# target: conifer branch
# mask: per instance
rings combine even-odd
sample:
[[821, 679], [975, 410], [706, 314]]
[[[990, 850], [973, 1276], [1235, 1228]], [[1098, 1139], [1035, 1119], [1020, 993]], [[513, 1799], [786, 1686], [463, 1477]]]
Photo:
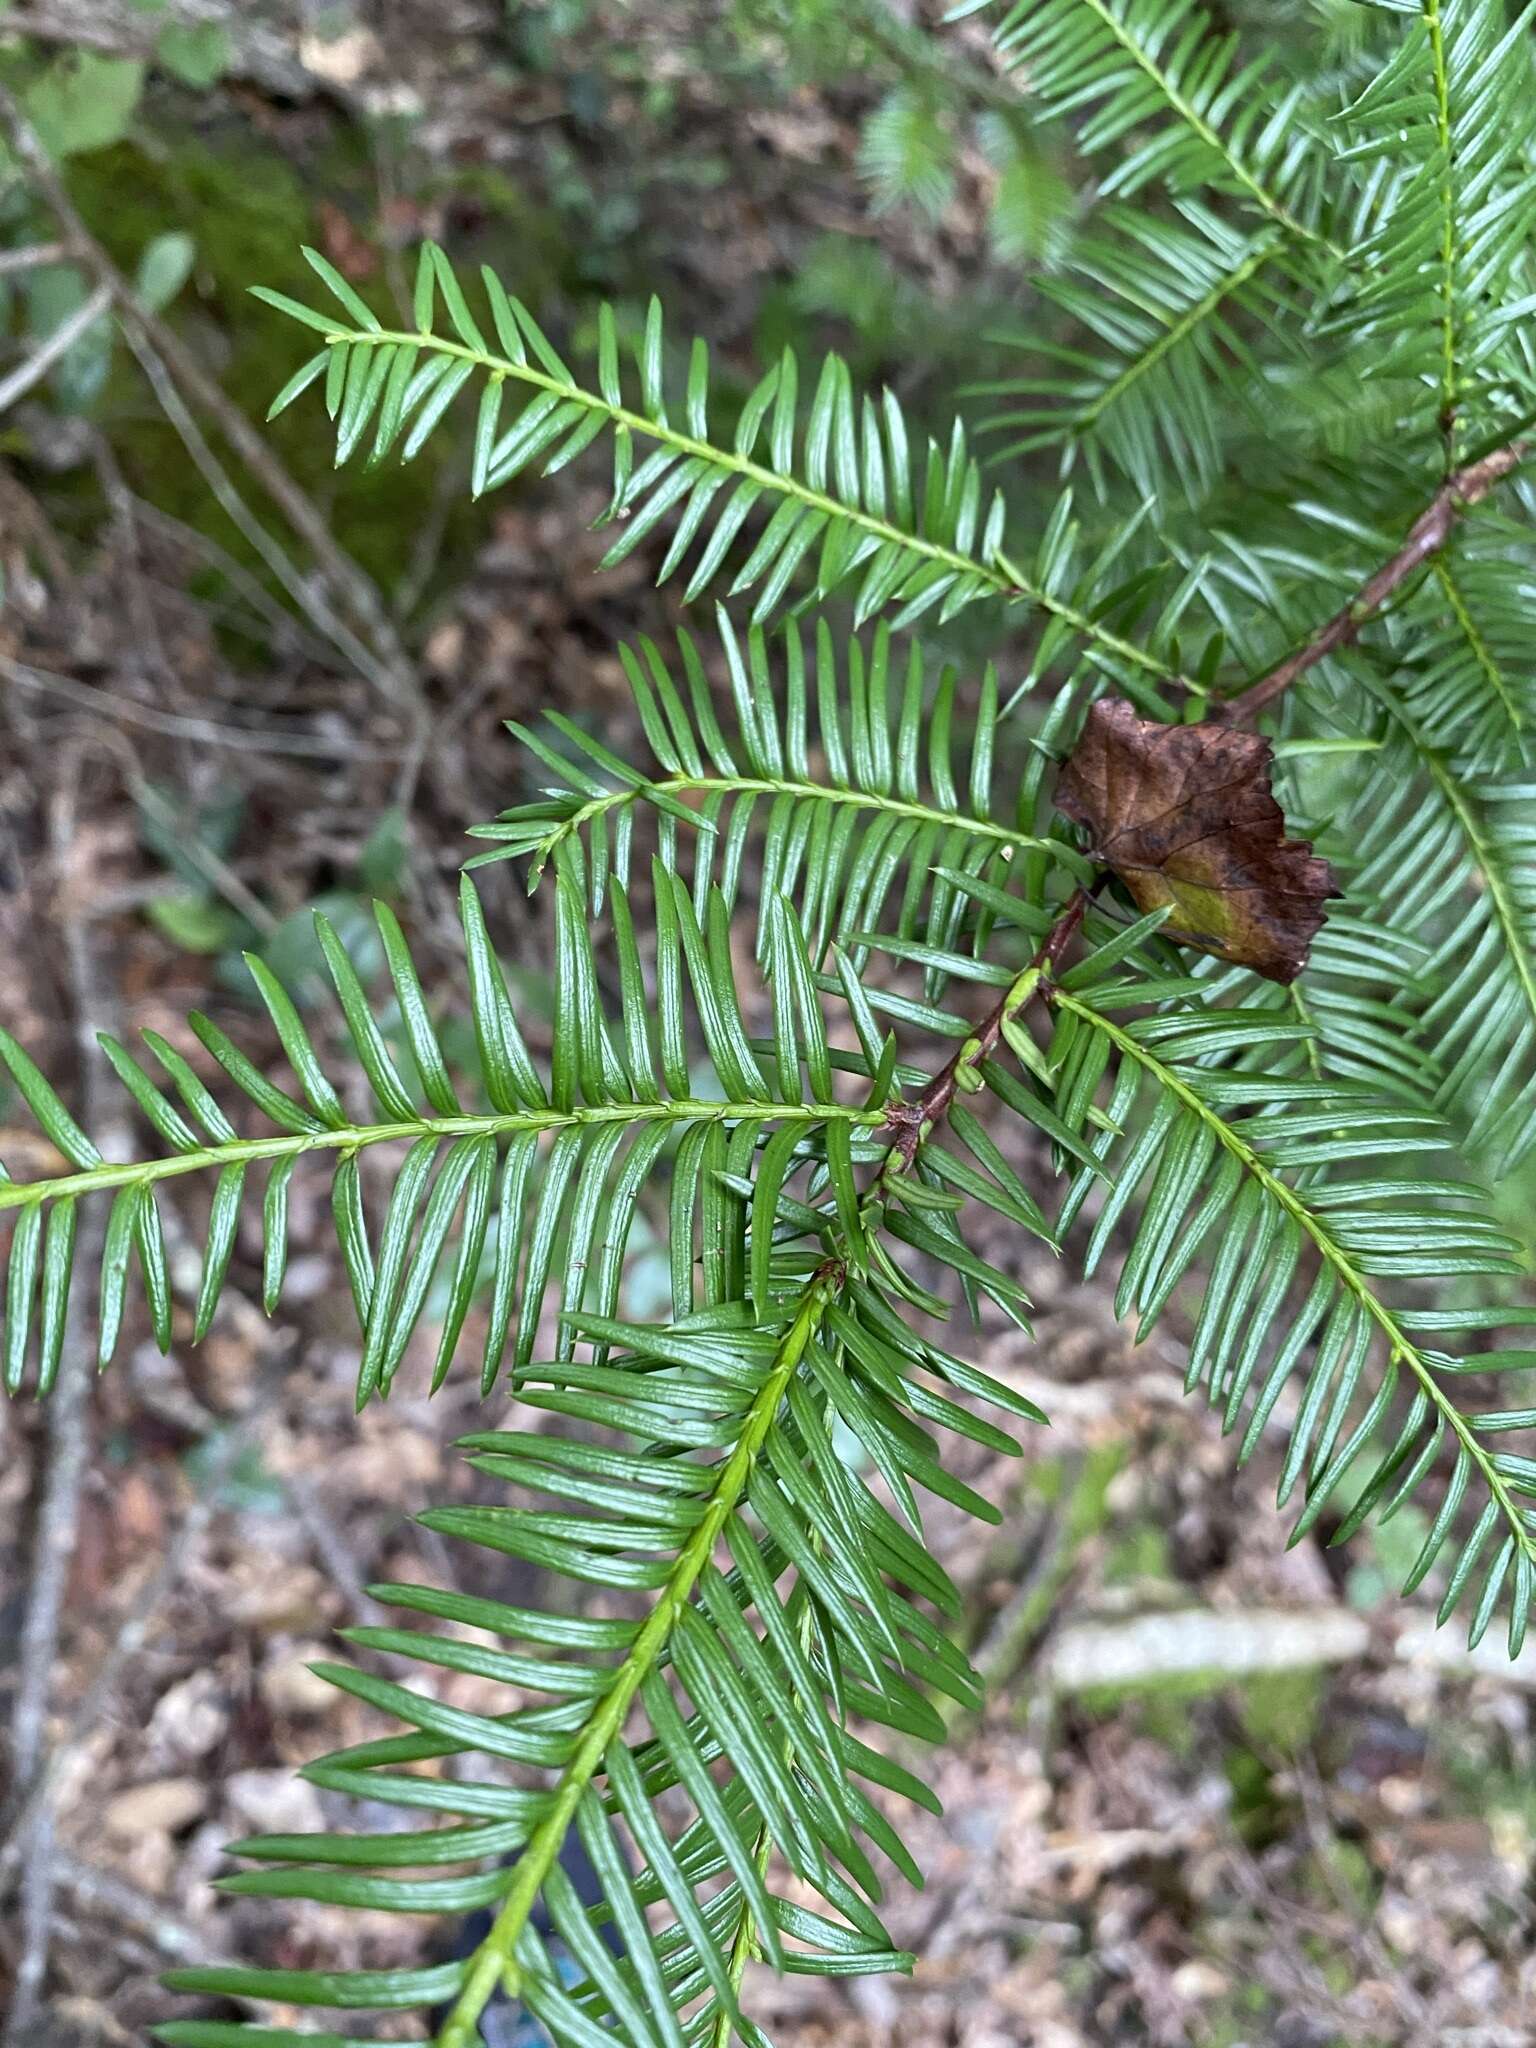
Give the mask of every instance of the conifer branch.
[[892, 1170], [910, 1170], [922, 1145], [947, 1114], [958, 1093], [972, 1092], [980, 1086], [980, 1068], [994, 1053], [1007, 1025], [1037, 996], [1048, 991], [1051, 976], [1085, 916], [1092, 893], [1087, 886], [1075, 890], [1026, 969], [1014, 980], [975, 1030], [914, 1100], [889, 1103], [884, 1118], [896, 1137], [878, 1178], [883, 1182]]
[[[323, 379], [327, 410], [336, 421], [338, 467], [371, 440], [370, 465], [399, 445], [405, 461], [418, 452], [466, 384], [481, 383], [471, 480], [474, 496], [504, 485], [537, 461], [550, 474], [606, 434], [614, 447], [614, 494], [607, 516], [622, 526], [603, 566], [620, 561], [669, 514], [676, 530], [657, 580], [667, 580], [696, 541], [704, 542], [685, 593], [691, 599], [714, 581], [755, 506], [773, 510], [729, 587], [732, 596], [757, 587], [754, 624], [774, 614], [800, 568], [813, 569], [818, 599], [859, 575], [855, 617], [859, 623], [894, 605], [901, 625], [935, 609], [941, 622], [982, 597], [1031, 606], [1079, 637], [1127, 686], [1151, 694], [1155, 681], [1188, 688], [1187, 679], [1143, 646], [1110, 629], [1084, 604], [1003, 552], [1009, 512], [999, 492], [983, 506], [982, 478], [957, 421], [946, 451], [931, 441], [921, 459], [894, 394], [856, 397], [845, 362], [826, 357], [804, 423], [798, 418], [799, 369], [788, 350], [741, 409], [733, 446], [711, 432], [709, 352], [697, 339], [690, 347], [682, 429], [668, 413], [662, 308], [653, 299], [637, 355], [640, 390], [627, 398], [613, 308], [602, 306], [596, 381], [583, 383], [557, 354], [530, 312], [487, 267], [482, 275], [499, 350], [488, 343], [442, 250], [424, 243], [415, 294], [415, 329], [387, 329], [327, 259], [310, 248], [304, 253], [347, 317], [321, 312], [259, 285], [253, 295], [324, 339], [272, 402], [271, 418]], [[433, 330], [438, 312], [445, 312], [454, 334]], [[508, 425], [506, 401], [521, 409]]]
[[1451, 100], [1444, 27], [1439, 0], [1424, 0], [1424, 17], [1430, 46], [1434, 87], [1436, 141], [1440, 160], [1439, 198], [1442, 215], [1439, 250], [1441, 311], [1440, 424], [1446, 447], [1448, 468], [1454, 462], [1459, 349], [1458, 345], [1455, 158]]
[[1436, 578], [1472, 661], [1483, 681], [1489, 701], [1495, 705], [1509, 732], [1519, 735], [1526, 723], [1526, 714], [1515, 688], [1489, 643], [1489, 639], [1475, 616], [1444, 552], [1435, 561]]
[[[1442, 1374], [1467, 1368], [1413, 1340], [1414, 1318], [1390, 1307], [1374, 1284], [1369, 1254], [1341, 1224], [1338, 1209], [1322, 1210], [1306, 1191], [1291, 1187], [1252, 1138], [1212, 1107], [1192, 1080], [1179, 1074], [1135, 1032], [1094, 1009], [1090, 1001], [1062, 991], [1057, 999], [1070, 1015], [1107, 1039], [1122, 1060], [1140, 1067], [1185, 1113], [1197, 1120], [1268, 1202], [1287, 1217], [1298, 1238], [1310, 1241], [1322, 1264], [1329, 1285], [1353, 1302], [1360, 1318], [1385, 1344], [1388, 1363], [1375, 1400], [1384, 1407], [1396, 1369], [1402, 1365], [1416, 1384], [1415, 1427], [1406, 1442], [1418, 1434], [1420, 1415], [1433, 1419], [1431, 1440], [1437, 1448], [1443, 1438], [1455, 1449], [1459, 1470], [1475, 1471], [1489, 1499], [1481, 1529], [1483, 1543], [1496, 1523], [1506, 1533], [1491, 1578], [1496, 1597], [1511, 1559], [1519, 1559], [1522, 1579], [1536, 1569], [1536, 1531], [1522, 1505], [1523, 1483], [1481, 1438], [1490, 1431], [1489, 1420], [1468, 1414], [1443, 1383]], [[1478, 1556], [1480, 1543], [1451, 1582], [1458, 1597]], [[1280, 1381], [1272, 1377], [1265, 1394], [1271, 1398]], [[1455, 1598], [1448, 1594], [1440, 1619], [1449, 1612]], [[1330, 1486], [1319, 1483], [1318, 1493], [1325, 1499]], [[1316, 1518], [1309, 1504], [1304, 1527]], [[1255, 1438], [1251, 1424], [1246, 1452]], [[1235, 1411], [1229, 1396], [1228, 1419]]]
[[1447, 546], [1462, 515], [1513, 473], [1527, 453], [1527, 442], [1516, 440], [1456, 470], [1441, 487], [1411, 528], [1403, 546], [1367, 579], [1355, 596], [1304, 644], [1273, 669], [1240, 691], [1214, 714], [1227, 722], [1247, 724], [1312, 668], [1342, 646], [1353, 643], [1363, 625], [1376, 615], [1413, 575]]
[[466, 2048], [478, 2039], [477, 2022], [500, 1984], [514, 1997], [522, 1987], [523, 1972], [515, 1956], [520, 1938], [574, 1821], [581, 1800], [618, 1736], [643, 1681], [663, 1658], [683, 1610], [710, 1561], [727, 1522], [745, 1494], [765, 1442], [778, 1417], [790, 1382], [843, 1282], [842, 1268], [831, 1262], [811, 1276], [759, 1389], [746, 1411], [737, 1443], [721, 1466], [706, 1507], [629, 1652], [581, 1731], [546, 1813], [515, 1866], [515, 1873], [489, 1932], [476, 1951], [462, 1989], [437, 2037], [438, 2048]]
[[[259, 291], [312, 337], [273, 414], [312, 391], [335, 425], [337, 461], [415, 457], [464, 397], [473, 496], [608, 449], [607, 568], [665, 532], [656, 579], [723, 594], [713, 660], [687, 634], [620, 653], [633, 707], [619, 750], [553, 705], [514, 738], [531, 779], [476, 839], [555, 898], [548, 1066], [531, 1054], [474, 885], [462, 887], [468, 1007], [445, 1039], [392, 911], [377, 912], [387, 983], [317, 920], [339, 1019], [249, 964], [275, 1038], [264, 1063], [206, 1017], [188, 1022], [236, 1116], [168, 1039], [102, 1043], [146, 1140], [129, 1164], [91, 1138], [23, 1048], [0, 1032], [0, 1069], [59, 1156], [46, 1180], [0, 1180], [0, 1388], [54, 1386], [74, 1278], [99, 1289], [102, 1363], [140, 1315], [161, 1347], [206, 1334], [261, 1214], [261, 1296], [271, 1314], [285, 1283], [292, 1169], [329, 1161], [332, 1231], [359, 1320], [358, 1403], [384, 1397], [432, 1322], [440, 1386], [474, 1321], [482, 1394], [507, 1386], [556, 1426], [482, 1429], [459, 1446], [500, 1492], [425, 1512], [434, 1534], [636, 1602], [517, 1607], [434, 1584], [372, 1589], [416, 1625], [348, 1630], [355, 1648], [508, 1688], [480, 1709], [349, 1663], [319, 1670], [402, 1731], [325, 1756], [306, 1775], [333, 1796], [367, 1802], [360, 1827], [253, 1837], [225, 1891], [341, 1908], [490, 1917], [478, 1945], [420, 1969], [185, 1969], [171, 1987], [218, 2000], [418, 2015], [440, 2048], [470, 2048], [500, 1991], [559, 2043], [715, 2048], [764, 2039], [741, 2002], [747, 1963], [839, 1977], [911, 1967], [879, 1919], [879, 1858], [919, 1878], [876, 1787], [931, 1807], [931, 1789], [863, 1732], [936, 1740], [935, 1694], [975, 1712], [980, 1684], [946, 1625], [964, 1604], [923, 1532], [923, 1495], [998, 1518], [943, 1458], [946, 1433], [1006, 1456], [1020, 1447], [977, 1408], [1043, 1425], [1039, 1410], [936, 1340], [946, 1309], [987, 1299], [1027, 1329], [1014, 1246], [1046, 1244], [1089, 1281], [1113, 1260], [1117, 1320], [1189, 1322], [1186, 1386], [1213, 1401], [1243, 1460], [1283, 1438], [1276, 1498], [1339, 1543], [1412, 1501], [1425, 1529], [1403, 1592], [1436, 1582], [1440, 1619], [1464, 1607], [1473, 1649], [1501, 1613], [1518, 1656], [1536, 1603], [1536, 1408], [1484, 1397], [1472, 1377], [1536, 1371], [1536, 1308], [1513, 1305], [1526, 1252], [1453, 1152], [1501, 1172], [1536, 1150], [1536, 783], [1510, 771], [1536, 718], [1525, 658], [1533, 600], [1528, 492], [1462, 523], [1536, 448], [1528, 222], [1536, 194], [1536, 58], [1500, 0], [1411, 0], [1362, 27], [1358, 60], [1323, 77], [1209, 18], [1203, 0], [1006, 0], [998, 49], [1100, 177], [1004, 396], [1011, 454], [1055, 444], [1079, 474], [1023, 525], [984, 474], [963, 424], [936, 441], [891, 391], [861, 392], [843, 358], [782, 356], [747, 393], [720, 383], [702, 338], [670, 344], [661, 306], [597, 309], [590, 365], [573, 367], [490, 270], [478, 313], [443, 250], [422, 248], [410, 312], [388, 319], [315, 251], [328, 309]], [[1331, 757], [1320, 826], [1282, 814], [1254, 719], [1372, 625], [1359, 719], [1298, 692], [1275, 753]], [[1018, 675], [931, 659], [906, 634], [986, 603], [990, 621], [1039, 614]], [[341, 2040], [274, 2025], [179, 2017], [154, 2030], [167, 2048]], [[191, 1175], [208, 1184], [202, 1271], [179, 1304], [161, 1208], [190, 1209]], [[665, 1236], [665, 1312], [628, 1320], [625, 1278], [639, 1219]], [[979, 1211], [1007, 1221], [1006, 1271], [977, 1250]], [[1094, 909], [1103, 875], [1118, 875], [1143, 915]], [[592, 1860], [595, 1900], [565, 1872], [573, 1838]], [[144, 323], [83, 246], [137, 343]], [[1009, 714], [1031, 692], [1041, 714], [1013, 745]], [[807, 610], [842, 594], [852, 632]]]
[[145, 1190], [173, 1178], [267, 1161], [288, 1165], [315, 1151], [351, 1154], [376, 1146], [434, 1139], [445, 1142], [638, 1126], [740, 1121], [766, 1117], [789, 1123], [820, 1123], [831, 1120], [872, 1127], [880, 1122], [880, 1112], [839, 1104], [784, 1104], [765, 1097], [760, 1100], [699, 1100], [672, 1098], [664, 1101], [576, 1104], [567, 1109], [422, 1116], [416, 1119], [373, 1124], [350, 1124], [271, 1137], [237, 1139], [159, 1157], [108, 1163], [36, 1181], [0, 1181], [0, 1211], [31, 1208], [111, 1190]]
[[1172, 112], [1223, 166], [1235, 185], [1279, 226], [1299, 240], [1325, 248], [1333, 255], [1342, 254], [1326, 237], [1297, 217], [1278, 195], [1258, 177], [1234, 149], [1197, 100], [1157, 57], [1123, 11], [1103, 0], [1086, 0], [1087, 7], [1124, 53], [1127, 60], [1143, 74], [1151, 90], [1165, 100]]

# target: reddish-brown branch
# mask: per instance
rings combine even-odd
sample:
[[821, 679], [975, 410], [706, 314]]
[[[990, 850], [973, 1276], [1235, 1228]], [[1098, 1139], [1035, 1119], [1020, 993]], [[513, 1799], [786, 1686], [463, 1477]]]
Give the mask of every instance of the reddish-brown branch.
[[[891, 1169], [910, 1170], [927, 1135], [947, 1114], [966, 1074], [974, 1073], [995, 1050], [1010, 1011], [1021, 1007], [1018, 982], [1010, 985], [981, 1023], [913, 1101], [892, 1105], [886, 1116], [894, 1136], [880, 1179]], [[1045, 989], [1086, 912], [1092, 891], [1080, 886], [1071, 896], [1030, 963], [1029, 971], [1038, 971], [1040, 977], [1031, 994]]]
[[1361, 628], [1413, 574], [1448, 544], [1460, 516], [1511, 474], [1527, 453], [1527, 443], [1518, 440], [1453, 472], [1412, 527], [1402, 547], [1365, 582], [1356, 595], [1302, 647], [1211, 715], [1226, 723], [1247, 723], [1309, 670], [1341, 646], [1353, 642]]

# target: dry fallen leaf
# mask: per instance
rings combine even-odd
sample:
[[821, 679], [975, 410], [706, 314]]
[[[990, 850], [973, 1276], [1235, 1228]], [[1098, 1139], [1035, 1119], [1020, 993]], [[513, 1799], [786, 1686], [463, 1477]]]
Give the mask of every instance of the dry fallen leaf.
[[1215, 723], [1167, 725], [1141, 719], [1125, 699], [1103, 699], [1091, 708], [1081, 739], [1058, 779], [1056, 807], [1092, 834], [1091, 856], [1117, 874], [1143, 912], [1171, 907], [1165, 935], [1285, 983], [1294, 980], [1305, 964], [1312, 940], [1325, 919], [1324, 903], [1336, 892], [1331, 868], [1306, 843], [1286, 838], [1284, 816], [1270, 789], [1272, 747], [1264, 737]]
[[321, 250], [349, 282], [360, 283], [370, 278], [378, 268], [378, 254], [367, 237], [335, 202], [322, 198], [317, 207]]

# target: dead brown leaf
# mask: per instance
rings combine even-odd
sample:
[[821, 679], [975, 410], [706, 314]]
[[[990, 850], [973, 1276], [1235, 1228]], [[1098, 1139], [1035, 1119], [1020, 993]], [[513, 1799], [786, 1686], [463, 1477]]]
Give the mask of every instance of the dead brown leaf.
[[1114, 871], [1143, 912], [1170, 908], [1166, 936], [1288, 984], [1301, 972], [1335, 886], [1332, 870], [1305, 842], [1290, 840], [1269, 780], [1274, 751], [1266, 738], [1216, 723], [1169, 725], [1142, 719], [1124, 699], [1103, 699], [1092, 706], [1082, 735], [1057, 784], [1056, 807], [1092, 833], [1091, 857]]

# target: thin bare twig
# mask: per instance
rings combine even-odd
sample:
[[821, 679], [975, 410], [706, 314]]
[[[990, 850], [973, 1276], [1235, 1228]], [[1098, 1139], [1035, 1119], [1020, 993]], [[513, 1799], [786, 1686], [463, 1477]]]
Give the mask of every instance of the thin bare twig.
[[389, 697], [396, 693], [388, 666], [346, 624], [292, 562], [286, 552], [250, 510], [215, 455], [186, 405], [157, 350], [130, 326], [125, 326], [126, 338], [160, 406], [221, 509], [261, 559], [301, 611], [309, 615], [332, 645]]
[[289, 1361], [286, 1347], [268, 1342], [266, 1356], [251, 1394], [241, 1412], [221, 1430], [211, 1455], [199, 1475], [199, 1492], [186, 1509], [155, 1570], [138, 1593], [82, 1693], [67, 1726], [9, 1814], [6, 1832], [0, 1843], [0, 1900], [4, 1899], [31, 1826], [69, 1774], [70, 1767], [95, 1730], [110, 1701], [124, 1667], [146, 1642], [158, 1613], [179, 1582], [220, 1506], [222, 1486], [252, 1443], [255, 1431], [284, 1379]]
[[99, 287], [58, 325], [33, 352], [0, 382], [0, 416], [7, 411], [39, 383], [95, 322], [105, 315], [112, 303], [112, 295], [103, 285]]
[[146, 308], [133, 286], [93, 236], [72, 201], [44, 147], [12, 92], [0, 85], [0, 126], [33, 186], [57, 220], [72, 257], [90, 272], [111, 298], [127, 335], [162, 361], [188, 396], [217, 422], [221, 433], [312, 553], [322, 576], [363, 626], [376, 653], [369, 665], [377, 684], [416, 730], [424, 726], [425, 714], [414, 670], [376, 586], [338, 544], [319, 510], [284, 467], [258, 431], [171, 328]]
[[126, 670], [136, 659], [159, 680], [166, 680], [171, 673], [142, 570], [142, 550], [134, 502], [108, 436], [98, 431], [93, 437], [92, 452], [94, 466], [111, 513], [115, 534], [117, 559], [114, 565], [123, 589], [132, 628], [131, 636], [117, 647], [118, 666]]
[[216, 1952], [211, 1954], [208, 1936], [169, 1908], [117, 1875], [62, 1852], [57, 1859], [57, 1883], [83, 1904], [95, 1907], [118, 1918], [144, 1936], [161, 1954], [178, 1961], [194, 1961], [203, 1966], [226, 1960]]
[[183, 858], [203, 876], [223, 899], [266, 939], [271, 939], [281, 928], [281, 921], [217, 852], [178, 814], [176, 808], [136, 771], [129, 782], [134, 800], [163, 830], [174, 837]]
[[[913, 1102], [893, 1105], [886, 1115], [896, 1135], [881, 1174], [890, 1166], [908, 1170], [927, 1135], [946, 1115], [962, 1083], [962, 1073], [973, 1073], [992, 1053], [1014, 1006], [1022, 1007], [1016, 987], [1010, 988]], [[1083, 921], [1092, 891], [1082, 886], [1074, 891], [1029, 965], [1041, 971], [1041, 979], [1030, 994], [1047, 992], [1049, 980]]]
[[1402, 547], [1363, 584], [1355, 597], [1298, 649], [1265, 675], [1249, 685], [1211, 715], [1230, 724], [1247, 723], [1301, 677], [1339, 647], [1354, 641], [1363, 625], [1381, 609], [1403, 584], [1447, 545], [1463, 512], [1475, 505], [1517, 468], [1527, 452], [1526, 442], [1515, 441], [1466, 465], [1451, 475], [1413, 525]]
[[366, 1577], [344, 1533], [330, 1513], [318, 1490], [306, 1477], [292, 1472], [284, 1474], [281, 1483], [318, 1559], [345, 1602], [354, 1623], [375, 1624], [384, 1618], [382, 1609], [367, 1591]]
[[348, 736], [330, 740], [281, 728], [256, 728], [162, 711], [84, 682], [10, 660], [0, 659], [0, 675], [12, 684], [50, 692], [86, 710], [175, 737], [234, 750], [322, 759], [343, 755], [363, 760], [399, 760], [400, 748], [382, 748], [355, 742]]
[[55, 241], [30, 244], [23, 247], [0, 251], [0, 276], [12, 275], [34, 268], [56, 264], [66, 260], [69, 252], [65, 242]]
[[[42, 1498], [33, 1540], [31, 1577], [19, 1644], [19, 1682], [11, 1720], [11, 1776], [16, 1788], [29, 1788], [42, 1768], [48, 1710], [65, 1593], [74, 1552], [80, 1496], [89, 1459], [90, 1359], [78, 1335], [65, 1351], [48, 1409], [48, 1436]], [[54, 927], [61, 935], [72, 989], [75, 1029], [82, 1056], [86, 1115], [105, 1157], [128, 1157], [129, 1133], [102, 1099], [101, 1064], [94, 1056], [96, 1032], [111, 1027], [110, 1000], [98, 987], [71, 883], [71, 861], [78, 861], [75, 812], [80, 770], [78, 756], [66, 770], [48, 818], [58, 897]], [[35, 2023], [47, 1968], [53, 1893], [53, 1831], [51, 1810], [43, 1803], [25, 1833], [19, 1952], [4, 2040], [5, 2048], [23, 2048]], [[105, 1220], [97, 1215], [82, 1224], [76, 1276], [99, 1268]]]
[[[269, 939], [280, 929], [281, 921], [203, 837], [195, 825], [146, 778], [136, 748], [114, 719], [102, 718], [96, 742], [118, 764], [128, 796], [177, 847], [183, 861], [196, 870], [210, 886], [262, 936]], [[108, 895], [88, 913], [93, 920], [113, 913], [121, 900]], [[189, 1291], [196, 1291], [201, 1262], [188, 1275]]]
[[[315, 631], [307, 618], [299, 617], [278, 602], [258, 578], [213, 539], [136, 494], [131, 499], [137, 522], [195, 554], [218, 571], [221, 578], [271, 630], [275, 647], [289, 655], [301, 649], [320, 662], [328, 662], [333, 651], [329, 643]], [[248, 633], [251, 627], [237, 619], [232, 605], [222, 610], [206, 604], [211, 615], [228, 617]]]

